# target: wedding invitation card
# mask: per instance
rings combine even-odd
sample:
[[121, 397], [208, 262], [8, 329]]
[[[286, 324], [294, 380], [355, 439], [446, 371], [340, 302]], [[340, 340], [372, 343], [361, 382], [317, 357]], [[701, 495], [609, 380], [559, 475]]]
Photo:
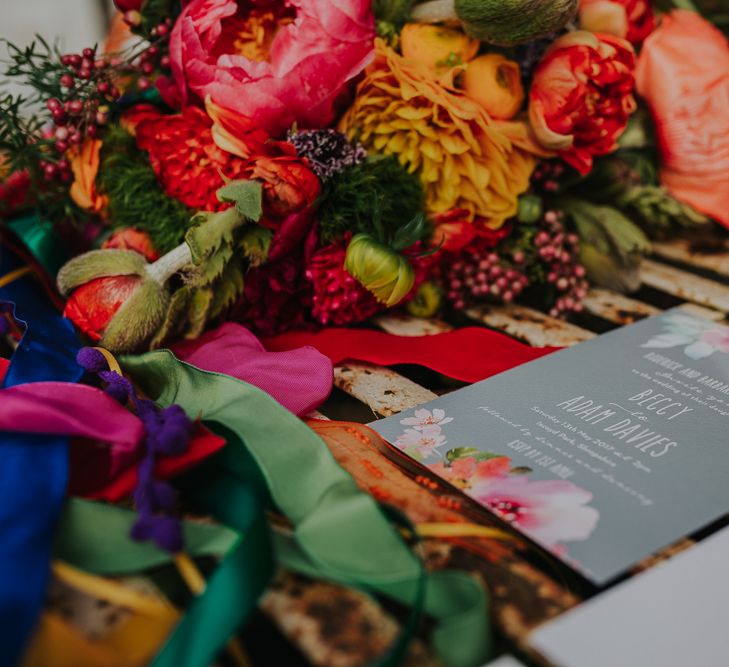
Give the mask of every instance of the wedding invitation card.
[[542, 358], [447, 395], [425, 405], [369, 425], [400, 450], [471, 497], [600, 586], [655, 551], [729, 513], [729, 328], [675, 309]]

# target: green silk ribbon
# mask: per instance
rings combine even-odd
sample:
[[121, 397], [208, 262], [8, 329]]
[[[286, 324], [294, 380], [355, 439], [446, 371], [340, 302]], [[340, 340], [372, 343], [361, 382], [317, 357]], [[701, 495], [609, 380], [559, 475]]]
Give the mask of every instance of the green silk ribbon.
[[[280, 565], [313, 577], [355, 586], [402, 602], [414, 608], [399, 640], [378, 665], [397, 665], [415, 628], [421, 605], [435, 621], [434, 644], [445, 663], [454, 667], [475, 667], [489, 658], [487, 607], [483, 588], [471, 575], [455, 572], [428, 573], [378, 506], [335, 461], [325, 444], [311, 429], [262, 391], [235, 378], [201, 370], [177, 360], [169, 351], [155, 351], [136, 357], [123, 357], [121, 364], [148, 396], [164, 406], [176, 403], [227, 438], [228, 445], [212, 459], [187, 475], [180, 483], [185, 492], [240, 536], [236, 541], [229, 530], [186, 523], [184, 529], [191, 555], [226, 552], [224, 559], [154, 661], [153, 667], [202, 667], [208, 664], [250, 613], [270, 576], [272, 559], [267, 548], [270, 540], [255, 489], [255, 478], [264, 482], [273, 504], [288, 517], [294, 527], [291, 535], [274, 535], [275, 552]], [[56, 553], [79, 567], [101, 574], [141, 570], [171, 558], [151, 545], [131, 542], [125, 524], [108, 522], [103, 530], [78, 528], [92, 505], [114, 513], [117, 521], [132, 521], [124, 510], [96, 503], [74, 504], [67, 508]]]
[[61, 267], [68, 259], [62, 242], [51, 222], [40, 220], [35, 213], [5, 221], [5, 226], [13, 232], [23, 243], [38, 262], [51, 277], [55, 277]]

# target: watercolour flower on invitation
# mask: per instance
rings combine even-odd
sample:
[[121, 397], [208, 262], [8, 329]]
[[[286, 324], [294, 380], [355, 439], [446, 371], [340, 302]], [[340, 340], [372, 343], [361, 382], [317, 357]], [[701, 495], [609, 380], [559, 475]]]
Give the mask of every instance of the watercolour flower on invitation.
[[663, 333], [656, 335], [641, 346], [645, 348], [663, 348], [684, 347], [684, 354], [693, 360], [699, 360], [710, 356], [716, 352], [729, 353], [729, 328], [676, 312], [666, 314], [663, 318]]
[[395, 446], [417, 461], [423, 461], [436, 456], [442, 459], [425, 465], [430, 471], [473, 498], [505, 521], [513, 524], [522, 532], [541, 544], [554, 550], [565, 551], [562, 542], [588, 539], [597, 525], [600, 516], [598, 510], [588, 505], [593, 497], [592, 493], [567, 480], [531, 480], [527, 477], [534, 471], [528, 467], [514, 467], [510, 456], [470, 447], [455, 447], [442, 454], [438, 449], [447, 443], [442, 427], [454, 421], [442, 408], [427, 409], [422, 407], [399, 421], [408, 428], [395, 441]]

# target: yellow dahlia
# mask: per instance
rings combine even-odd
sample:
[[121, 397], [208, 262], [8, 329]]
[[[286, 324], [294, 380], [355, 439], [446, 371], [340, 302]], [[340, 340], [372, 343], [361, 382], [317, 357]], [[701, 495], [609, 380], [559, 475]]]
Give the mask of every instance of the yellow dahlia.
[[426, 192], [426, 209], [435, 214], [454, 209], [466, 209], [471, 220], [495, 230], [516, 213], [518, 196], [526, 190], [536, 160], [529, 150], [532, 144], [526, 123], [496, 121], [476, 102], [454, 87], [452, 78], [456, 70], [441, 78], [422, 63], [402, 57], [380, 40], [376, 41], [376, 58], [358, 87], [354, 102], [341, 121], [340, 129], [375, 152], [395, 155], [410, 172], [419, 174]]

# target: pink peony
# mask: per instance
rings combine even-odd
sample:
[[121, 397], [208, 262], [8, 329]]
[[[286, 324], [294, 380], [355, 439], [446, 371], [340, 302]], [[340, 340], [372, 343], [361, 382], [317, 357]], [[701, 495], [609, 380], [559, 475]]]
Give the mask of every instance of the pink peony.
[[544, 481], [530, 481], [524, 476], [490, 479], [473, 487], [467, 492], [503, 519], [514, 524], [527, 535], [543, 545], [553, 547], [561, 542], [587, 539], [594, 529], [599, 518], [599, 511], [586, 505], [592, 500], [592, 494], [571, 482], [562, 480]]
[[318, 127], [330, 124], [335, 114], [335, 104], [346, 83], [363, 70], [373, 55], [374, 23], [370, 0], [287, 0], [276, 0], [264, 6], [244, 0], [193, 0], [187, 4], [175, 25], [170, 38], [170, 52], [173, 80], [160, 88], [168, 101], [187, 102], [191, 93], [203, 100], [209, 97], [214, 104], [276, 131], [284, 130], [295, 122], [304, 127]]

